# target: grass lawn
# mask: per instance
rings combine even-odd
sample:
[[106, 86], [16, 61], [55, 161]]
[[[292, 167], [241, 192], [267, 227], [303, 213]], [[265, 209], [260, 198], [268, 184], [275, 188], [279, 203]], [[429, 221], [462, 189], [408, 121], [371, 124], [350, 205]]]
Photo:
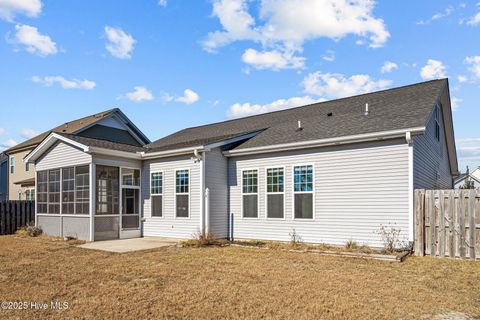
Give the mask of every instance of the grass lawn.
[[460, 312], [474, 317], [480, 315], [480, 262], [410, 257], [404, 264], [359, 259], [330, 257], [314, 254], [232, 247], [186, 248], [163, 248], [139, 252], [121, 254], [96, 251], [69, 246], [65, 242], [42, 238], [23, 238], [15, 236], [0, 236], [0, 301], [22, 301], [48, 303], [52, 301], [69, 302], [68, 310], [0, 310], [0, 319], [65, 319], [78, 318], [119, 319], [123, 318], [142, 319], [180, 318], [197, 319], [228, 319], [232, 318], [255, 319], [429, 319], [436, 315]]

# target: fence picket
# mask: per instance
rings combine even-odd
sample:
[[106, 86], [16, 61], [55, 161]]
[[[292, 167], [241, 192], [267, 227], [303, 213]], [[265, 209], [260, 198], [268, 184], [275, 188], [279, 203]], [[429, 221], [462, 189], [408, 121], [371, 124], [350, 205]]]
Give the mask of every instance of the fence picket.
[[15, 233], [18, 229], [22, 227], [35, 220], [35, 211], [34, 213], [35, 206], [33, 201], [2, 201], [0, 204], [0, 235], [6, 235]]
[[454, 215], [455, 209], [455, 194], [453, 190], [449, 190], [449, 209], [447, 214], [448, 220], [448, 226], [449, 230], [448, 235], [449, 242], [448, 251], [450, 257], [453, 258], [455, 257], [455, 245], [454, 241], [455, 237], [454, 238], [455, 228], [455, 213]]
[[435, 220], [436, 216], [435, 195], [434, 191], [430, 189], [430, 204], [429, 208], [430, 212], [430, 241], [431, 245], [430, 246], [431, 250], [429, 255], [434, 256], [436, 255], [436, 222]]
[[446, 242], [445, 235], [445, 214], [444, 195], [444, 191], [439, 189], [439, 231], [438, 229], [439, 234], [438, 241], [439, 241], [438, 245], [439, 255], [442, 257], [446, 256], [445, 255], [445, 240]]
[[471, 259], [475, 259], [476, 226], [475, 221], [475, 210], [476, 198], [476, 194], [475, 190], [470, 190], [469, 195], [469, 204], [468, 208], [469, 224], [469, 238], [468, 242], [469, 252], [469, 256]]
[[460, 190], [460, 195], [459, 199], [460, 203], [460, 211], [458, 212], [459, 218], [459, 251], [461, 259], [466, 257], [465, 238], [465, 207], [465, 194], [464, 190]]

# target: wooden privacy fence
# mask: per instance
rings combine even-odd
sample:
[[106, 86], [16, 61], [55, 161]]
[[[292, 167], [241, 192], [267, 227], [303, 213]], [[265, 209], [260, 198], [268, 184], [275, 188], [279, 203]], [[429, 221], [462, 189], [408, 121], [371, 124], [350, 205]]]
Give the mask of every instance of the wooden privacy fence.
[[415, 216], [415, 243], [414, 247], [416, 255], [427, 255], [441, 257], [446, 257], [468, 259], [480, 259], [480, 190], [459, 190], [415, 190], [414, 196]]
[[0, 235], [13, 234], [18, 229], [30, 223], [35, 221], [35, 201], [2, 201], [0, 204]]

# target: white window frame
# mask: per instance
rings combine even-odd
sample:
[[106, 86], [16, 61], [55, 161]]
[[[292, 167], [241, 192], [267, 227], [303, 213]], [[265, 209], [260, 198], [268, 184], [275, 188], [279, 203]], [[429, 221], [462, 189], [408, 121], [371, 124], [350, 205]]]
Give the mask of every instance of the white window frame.
[[[314, 163], [302, 163], [298, 164], [293, 164], [291, 167], [291, 175], [292, 181], [291, 179], [292, 195], [292, 220], [307, 221], [314, 221], [316, 218], [316, 203], [315, 199], [316, 191], [316, 172]], [[312, 166], [312, 175], [313, 179], [312, 184], [312, 191], [301, 191], [295, 192], [295, 168], [300, 166]], [[295, 218], [295, 194], [309, 194], [312, 193], [312, 218]]]
[[[25, 200], [28, 201], [35, 201], [36, 194], [36, 190], [35, 187], [28, 187], [30, 188], [26, 188], [25, 193]], [[29, 194], [29, 198], [31, 199], [27, 199], [27, 194]], [[32, 195], [34, 195], [34, 199], [32, 199]]]
[[12, 175], [14, 174], [15, 168], [15, 156], [10, 156], [9, 169], [9, 174]]
[[[142, 194], [141, 190], [142, 180], [141, 181], [142, 176], [142, 172], [141, 168], [136, 167], [118, 166], [119, 172], [119, 229], [120, 233], [124, 231], [128, 232], [129, 231], [142, 230], [142, 204], [141, 206], [142, 200]], [[123, 188], [130, 189], [134, 189], [139, 190], [139, 199], [138, 208], [139, 224], [138, 228], [123, 228]], [[139, 181], [138, 185], [123, 185], [123, 169], [132, 170], [139, 170]], [[133, 176], [132, 179], [133, 182]]]
[[[267, 166], [269, 167], [265, 167], [265, 218], [269, 220], [285, 220], [286, 218], [286, 167], [284, 166]], [[268, 195], [270, 194], [283, 194], [283, 218], [268, 217]], [[268, 170], [271, 169], [283, 169], [283, 192], [268, 192]], [[243, 205], [243, 200], [242, 203]]]
[[[173, 178], [174, 176], [174, 219], [184, 220], [189, 219], [191, 219], [191, 171], [193, 171], [189, 168], [175, 168]], [[176, 176], [178, 171], [181, 171], [184, 170], [188, 171], [188, 193], [177, 193], [177, 181]], [[176, 198], [177, 200], [177, 195], [188, 195], [188, 217], [178, 217], [177, 214], [177, 206], [176, 208], [177, 203]]]
[[[260, 169], [258, 168], [244, 168], [240, 170], [241, 190], [241, 202], [240, 206], [241, 210], [241, 218], [244, 219], [249, 220], [256, 219], [260, 219], [260, 198], [259, 194], [260, 188]], [[257, 192], [255, 193], [244, 193], [243, 182], [243, 175], [244, 171], [251, 171], [253, 170], [257, 171]], [[257, 217], [246, 217], [244, 216], [243, 205], [243, 196], [246, 195], [254, 195], [256, 194], [257, 196]]]
[[[163, 170], [158, 170], [154, 171], [151, 171], [150, 174], [150, 218], [159, 219], [164, 219], [165, 217], [165, 209], [164, 205], [165, 201], [164, 191], [165, 179], [165, 174]], [[162, 175], [162, 191], [163, 192], [154, 194], [151, 192], [152, 188], [152, 175], [156, 173], [161, 173]], [[152, 206], [153, 208], [152, 201], [152, 197], [156, 197], [154, 196], [162, 196], [161, 207], [162, 205], [162, 215], [160, 216], [153, 216], [152, 213]], [[176, 209], [175, 211], [175, 217], [176, 215]], [[189, 180], [190, 182], [190, 178], [189, 176]]]

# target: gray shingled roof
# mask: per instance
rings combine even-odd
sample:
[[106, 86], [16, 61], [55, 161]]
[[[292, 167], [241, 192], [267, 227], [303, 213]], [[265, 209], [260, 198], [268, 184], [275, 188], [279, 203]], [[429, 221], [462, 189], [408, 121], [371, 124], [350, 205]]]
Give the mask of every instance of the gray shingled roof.
[[90, 147], [95, 147], [107, 149], [114, 150], [129, 152], [134, 152], [132, 153], [146, 151], [146, 149], [142, 147], [125, 144], [113, 142], [110, 141], [97, 139], [74, 135], [75, 134], [60, 133], [56, 133], [69, 139]]
[[[237, 119], [201, 126], [184, 129], [145, 146], [150, 152], [197, 146], [212, 143], [259, 130], [264, 130], [254, 137], [237, 146], [235, 149], [240, 149], [329, 138], [409, 128], [420, 127], [424, 126], [432, 109], [441, 93], [448, 84], [448, 79], [441, 79], [340, 99], [328, 101], [290, 109]], [[299, 119], [302, 124], [303, 130], [297, 131], [297, 123]], [[368, 116], [363, 115], [368, 102], [370, 112]]]

